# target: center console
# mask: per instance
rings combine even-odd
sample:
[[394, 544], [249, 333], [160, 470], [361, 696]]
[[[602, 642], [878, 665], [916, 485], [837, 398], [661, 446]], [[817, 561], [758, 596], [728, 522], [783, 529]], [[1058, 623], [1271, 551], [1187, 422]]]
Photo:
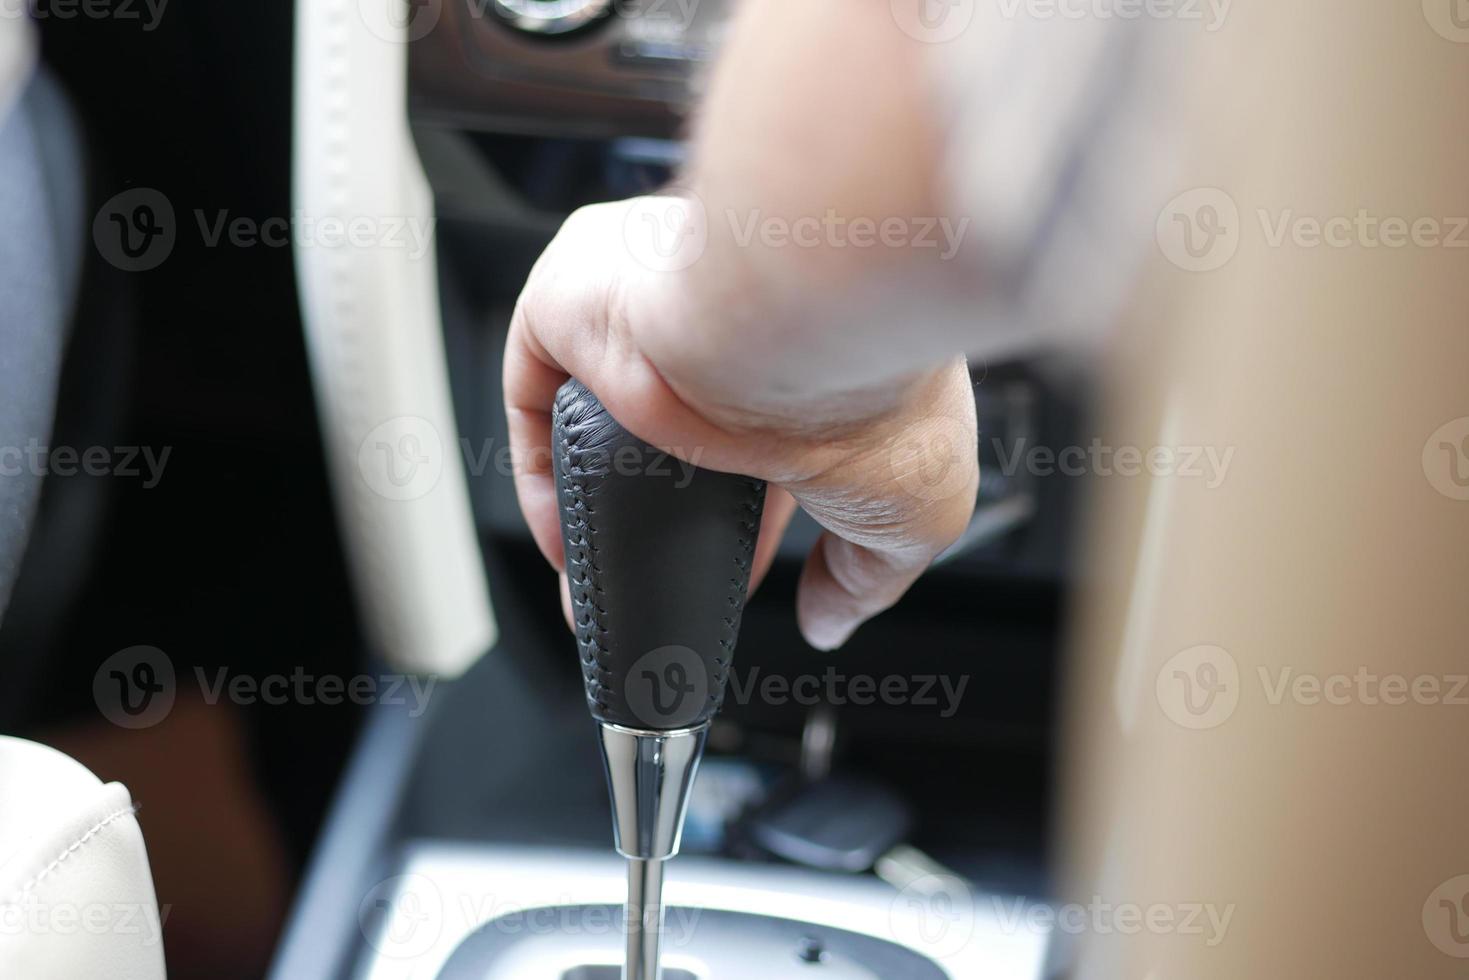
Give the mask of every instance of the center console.
[[[762, 980], [792, 976], [823, 980], [936, 980], [1038, 976], [1045, 935], [1006, 924], [1005, 913], [1014, 911], [997, 898], [950, 886], [948, 901], [940, 904], [917, 892], [897, 893], [872, 880], [815, 875], [784, 868], [692, 859], [671, 868], [664, 934], [664, 980]], [[360, 976], [367, 980], [405, 980], [433, 975], [448, 980], [616, 980], [620, 975], [622, 897], [625, 887], [620, 862], [601, 852], [420, 843], [406, 849], [398, 866], [370, 895]]]

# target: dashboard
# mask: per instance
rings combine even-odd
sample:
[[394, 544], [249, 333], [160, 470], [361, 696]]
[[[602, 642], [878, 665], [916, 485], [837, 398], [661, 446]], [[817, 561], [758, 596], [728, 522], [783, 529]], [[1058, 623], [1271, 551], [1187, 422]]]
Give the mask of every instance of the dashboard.
[[410, 82], [413, 112], [423, 120], [501, 132], [586, 137], [675, 135], [694, 101], [727, 22], [728, 0], [426, 0], [411, 25]]

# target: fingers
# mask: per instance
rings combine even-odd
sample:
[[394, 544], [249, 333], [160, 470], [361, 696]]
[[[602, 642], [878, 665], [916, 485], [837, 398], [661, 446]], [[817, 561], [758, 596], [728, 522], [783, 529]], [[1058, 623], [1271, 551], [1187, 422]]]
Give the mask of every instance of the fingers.
[[893, 419], [889, 434], [830, 473], [796, 491], [801, 503], [826, 530], [808, 558], [798, 587], [797, 616], [803, 634], [816, 649], [830, 650], [842, 645], [862, 622], [895, 604], [937, 555], [959, 538], [971, 518], [978, 488], [977, 433], [973, 395], [965, 365], [960, 360], [914, 389], [915, 399]]
[[[513, 314], [503, 364], [504, 396], [517, 497], [535, 542], [547, 561], [559, 571], [564, 565], [552, 463], [550, 410], [559, 387], [572, 375], [587, 385], [619, 420], [644, 438], [662, 436], [648, 422], [679, 417], [676, 398], [624, 335], [622, 301], [638, 282], [660, 282], [635, 277], [618, 257], [624, 205], [600, 205], [582, 209], [572, 214], [532, 271]], [[707, 442], [707, 426], [692, 432], [675, 430], [677, 444], [696, 447]]]
[[795, 499], [785, 490], [771, 485], [767, 490], [760, 531], [755, 550], [749, 592], [753, 594], [765, 577], [776, 555], [781, 541], [795, 512], [797, 505]]
[[587, 227], [606, 220], [598, 209], [584, 209], [572, 215], [533, 268], [512, 315], [503, 365], [503, 385], [516, 493], [533, 538], [547, 561], [559, 571], [564, 567], [552, 463], [551, 410], [558, 388], [573, 374], [596, 391], [599, 372], [610, 356], [609, 291], [617, 270], [585, 251], [598, 240]]
[[559, 573], [559, 596], [564, 619], [569, 629], [575, 633], [574, 611], [569, 588], [569, 576], [564, 570]]
[[919, 552], [906, 555], [887, 553], [852, 543], [829, 532], [824, 532], [808, 557], [798, 586], [797, 605], [798, 625], [807, 642], [819, 650], [832, 650], [842, 645], [862, 622], [891, 606], [902, 596], [927, 566], [932, 556]]
[[503, 383], [515, 490], [524, 516], [537, 546], [548, 562], [558, 571], [564, 570], [564, 557], [560, 534], [559, 513], [551, 454], [551, 408], [557, 390], [569, 376], [544, 351], [529, 331], [519, 313], [512, 319], [503, 366]]

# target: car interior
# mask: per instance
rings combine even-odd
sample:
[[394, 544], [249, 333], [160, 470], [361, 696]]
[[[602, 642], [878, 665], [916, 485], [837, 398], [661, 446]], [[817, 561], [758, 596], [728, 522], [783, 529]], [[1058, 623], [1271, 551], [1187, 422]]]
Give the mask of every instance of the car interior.
[[[623, 974], [625, 874], [630, 817], [616, 794], [616, 750], [589, 715], [578, 643], [515, 499], [501, 371], [512, 310], [534, 263], [573, 210], [662, 189], [686, 161], [688, 127], [736, 0], [322, 0], [109, 4], [106, 17], [55, 0], [34, 5], [35, 66], [0, 134], [0, 197], [11, 228], [0, 240], [0, 444], [17, 447], [0, 487], [0, 733], [18, 743], [0, 753], [0, 885], [16, 838], [47, 848], [127, 825], [129, 837], [105, 858], [103, 905], [137, 927], [0, 929], [0, 976], [245, 979], [284, 980], [613, 980]], [[1051, 910], [1068, 888], [1056, 842], [1065, 819], [1067, 650], [1083, 578], [1088, 476], [1031, 454], [1092, 445], [1104, 432], [1102, 370], [1068, 354], [1030, 353], [971, 362], [981, 479], [970, 527], [901, 600], [835, 652], [815, 651], [798, 632], [794, 599], [803, 561], [821, 528], [799, 513], [765, 580], [745, 601], [721, 712], [708, 725], [664, 893], [662, 980], [776, 977], [984, 980], [1135, 974], [1075, 968]], [[1100, 533], [1131, 536], [1113, 573], [1165, 548], [1144, 530], [1155, 498]], [[334, 248], [322, 215], [379, 215], [371, 248]], [[661, 738], [637, 778], [668, 780], [677, 742]], [[1296, 529], [1264, 519], [1231, 525], [1255, 546]], [[47, 812], [27, 817], [13, 804], [40, 780]], [[27, 895], [61, 874], [23, 874]]]
[[[347, 4], [275, 4], [169, 10], [152, 31], [120, 20], [40, 19], [45, 86], [36, 108], [71, 121], [70, 167], [39, 166], [66, 206], [85, 212], [144, 182], [168, 195], [179, 231], [165, 263], [131, 275], [89, 249], [76, 257], [78, 305], [67, 321], [52, 444], [173, 447], [160, 479], [46, 479], [0, 642], [7, 655], [5, 730], [60, 748], [136, 794], [160, 902], [171, 907], [165, 942], [172, 976], [410, 976], [366, 895], [386, 900], [389, 915], [416, 902], [390, 885], [440, 860], [467, 869], [540, 854], [538, 876], [585, 876], [588, 901], [607, 892], [609, 801], [574, 668], [575, 649], [517, 507], [507, 465], [499, 363], [510, 312], [529, 268], [567, 213], [584, 204], [653, 191], [682, 159], [681, 127], [727, 12], [716, 2], [600, 24], [566, 33], [600, 3], [472, 6], [430, 3], [413, 16], [443, 19], [406, 46], [381, 42], [397, 11], [385, 6], [380, 26]], [[1085, 396], [1066, 369], [1031, 363], [974, 364], [987, 478], [971, 532], [902, 603], [829, 662], [799, 639], [790, 596], [816, 526], [798, 524], [744, 618], [735, 687], [713, 729], [682, 852], [721, 875], [779, 868], [786, 894], [814, 894], [849, 875], [822, 862], [805, 868], [759, 844], [742, 814], [824, 776], [882, 796], [894, 810], [843, 847], [910, 844], [996, 894], [1038, 899], [1046, 894], [1054, 680], [1073, 491], [1066, 481], [1000, 474], [999, 458], [1079, 425]], [[368, 489], [332, 455], [342, 434], [318, 419], [310, 371], [322, 389], [336, 385], [329, 323], [309, 323], [314, 254], [297, 259], [288, 247], [209, 248], [210, 221], [290, 214], [309, 179], [291, 169], [326, 167], [302, 121], [333, 32], [356, 32], [362, 59], [399, 58], [368, 84], [354, 61], [353, 84], [399, 88], [410, 145], [379, 150], [418, 158], [431, 206], [439, 314], [421, 323], [383, 323], [383, 331], [436, 330], [446, 375], [397, 382], [445, 385], [453, 466], [438, 479], [461, 484], [465, 520], [415, 533], [460, 538], [425, 546], [436, 574], [462, 550], [484, 569], [477, 600], [492, 611], [496, 642], [461, 609], [424, 650], [394, 650], [411, 667], [472, 662], [419, 701], [407, 684], [371, 703], [220, 703], [219, 677], [387, 675], [400, 666], [379, 647], [394, 611], [355, 587], [336, 506]], [[105, 656], [143, 644], [167, 655], [179, 692], [169, 715], [151, 727], [121, 732], [96, 715], [89, 681]], [[911, 697], [885, 699], [861, 687], [898, 654]], [[810, 689], [760, 698], [761, 686], [810, 675]], [[471, 882], [469, 893], [510, 908], [517, 896]], [[233, 856], [220, 854], [208, 827], [230, 825]], [[983, 756], [984, 783], [948, 778]], [[199, 908], [210, 895], [228, 903], [214, 914]], [[214, 882], [193, 880], [207, 859]], [[983, 680], [968, 662], [982, 650]]]

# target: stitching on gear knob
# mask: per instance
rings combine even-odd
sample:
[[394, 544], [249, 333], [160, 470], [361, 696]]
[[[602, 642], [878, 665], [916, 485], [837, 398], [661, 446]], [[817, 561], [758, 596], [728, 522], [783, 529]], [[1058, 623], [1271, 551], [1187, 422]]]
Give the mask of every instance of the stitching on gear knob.
[[559, 389], [552, 411], [555, 479], [574, 624], [590, 710], [598, 721], [637, 729], [672, 730], [706, 723], [722, 705], [750, 579], [765, 494], [764, 481], [692, 467], [648, 445], [619, 425], [589, 390], [573, 379]]

